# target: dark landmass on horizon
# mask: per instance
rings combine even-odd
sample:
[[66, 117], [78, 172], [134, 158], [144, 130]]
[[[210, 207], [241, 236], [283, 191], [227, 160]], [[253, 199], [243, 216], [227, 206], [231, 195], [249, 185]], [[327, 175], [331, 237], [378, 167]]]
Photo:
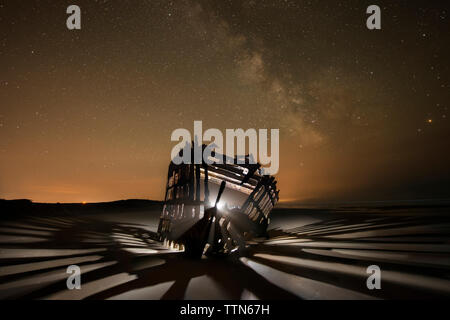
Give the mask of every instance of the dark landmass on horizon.
[[[86, 203], [46, 203], [34, 202], [28, 199], [18, 199], [10, 200], [0, 199], [0, 209], [2, 218], [14, 218], [19, 216], [34, 215], [63, 215], [108, 213], [112, 214], [129, 212], [130, 213], [140, 213], [148, 211], [150, 213], [161, 212], [164, 201], [151, 200], [145, 199], [129, 199], [106, 202]], [[426, 199], [424, 200], [384, 201], [346, 202], [330, 202], [318, 203], [286, 202], [278, 204], [273, 210], [271, 214], [273, 216], [288, 214], [299, 215], [297, 214], [343, 213], [365, 213], [388, 212], [393, 214], [398, 213], [405, 213], [405, 209], [410, 214], [415, 211], [434, 210], [428, 214], [445, 214], [450, 213], [450, 199]]]
[[61, 215], [84, 214], [94, 214], [100, 212], [107, 212], [113, 214], [127, 212], [136, 212], [153, 211], [162, 209], [163, 202], [143, 199], [131, 199], [108, 202], [90, 203], [44, 203], [32, 202], [31, 200], [27, 199], [8, 200], [0, 199], [0, 210], [3, 214], [1, 216], [2, 218], [9, 217], [14, 217], [28, 215], [37, 215], [41, 214], [46, 215]]

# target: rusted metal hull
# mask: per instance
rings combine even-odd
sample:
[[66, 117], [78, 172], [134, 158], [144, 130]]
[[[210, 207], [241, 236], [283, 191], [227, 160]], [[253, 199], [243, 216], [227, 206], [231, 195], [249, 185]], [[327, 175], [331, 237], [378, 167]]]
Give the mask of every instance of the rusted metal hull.
[[198, 257], [204, 254], [226, 254], [241, 248], [245, 247], [245, 240], [249, 238], [265, 236], [270, 219], [269, 215], [278, 200], [275, 177], [260, 175], [260, 164], [250, 164], [246, 156], [247, 163], [241, 164], [185, 164], [177, 165], [171, 162], [169, 166], [164, 208], [161, 214], [158, 232], [160, 239], [176, 245], [183, 246], [187, 254]]

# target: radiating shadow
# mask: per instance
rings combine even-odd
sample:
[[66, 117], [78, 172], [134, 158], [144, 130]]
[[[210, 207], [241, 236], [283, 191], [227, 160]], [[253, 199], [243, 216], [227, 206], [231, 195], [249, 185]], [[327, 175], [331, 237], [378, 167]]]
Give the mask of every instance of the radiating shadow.
[[[217, 286], [218, 298], [240, 299], [244, 288], [260, 297], [278, 297], [282, 299], [295, 299], [294, 295], [272, 284], [256, 273], [242, 265], [232, 257], [221, 259], [191, 260], [186, 258], [177, 251], [166, 247], [156, 240], [156, 234], [137, 225], [103, 221], [83, 218], [32, 217], [18, 222], [3, 223], [0, 227], [1, 254], [0, 259], [0, 298], [40, 299], [45, 298], [79, 298], [104, 299], [136, 289], [149, 287], [168, 282], [174, 283], [161, 298], [166, 299], [177, 299], [190, 298], [185, 294], [192, 279], [207, 277]], [[116, 276], [125, 273], [133, 278], [123, 283], [108, 283], [106, 289], [96, 287], [90, 292], [80, 290], [68, 295], [66, 267], [71, 264], [78, 264], [82, 271], [82, 283], [84, 287], [112, 278], [117, 281]], [[31, 231], [33, 240], [5, 242], [3, 237], [29, 237]], [[201, 289], [194, 292], [190, 295], [208, 298], [208, 287], [203, 293]], [[34, 282], [40, 282], [40, 286], [33, 286]]]
[[[376, 297], [385, 298], [437, 298], [450, 295], [450, 216], [430, 212], [422, 214], [397, 214], [392, 212], [371, 214], [366, 212], [362, 214], [355, 213], [339, 214], [333, 213], [322, 216], [321, 221], [283, 230], [271, 230], [271, 239], [262, 242], [252, 250], [252, 259], [256, 262], [296, 276], [312, 279]], [[379, 265], [382, 271], [383, 289], [368, 291], [366, 284], [367, 275], [366, 270], [369, 265]]]
[[[223, 258], [211, 258], [199, 260], [186, 259], [179, 251], [163, 246], [145, 224], [134, 224], [73, 216], [31, 217], [6, 221], [0, 224], [0, 298], [7, 299], [148, 299], [241, 299], [249, 295], [261, 299], [297, 299], [436, 298], [450, 295], [450, 220], [446, 215], [434, 216], [429, 215], [361, 214], [327, 212], [319, 217], [321, 221], [310, 223], [298, 223], [299, 227], [271, 230], [269, 239], [256, 239], [250, 243], [246, 251]], [[68, 275], [65, 268], [72, 264], [80, 265], [82, 272], [82, 290], [67, 290], [66, 282]], [[367, 267], [374, 264], [382, 269], [382, 290], [369, 290], [366, 285]]]

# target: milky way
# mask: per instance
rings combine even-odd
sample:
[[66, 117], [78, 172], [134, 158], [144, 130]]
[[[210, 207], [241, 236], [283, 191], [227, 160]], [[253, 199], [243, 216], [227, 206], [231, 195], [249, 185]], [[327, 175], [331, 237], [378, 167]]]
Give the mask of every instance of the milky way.
[[[102, 201], [129, 198], [162, 199], [171, 147], [170, 134], [176, 128], [192, 128], [193, 120], [202, 120], [207, 128], [280, 128], [280, 169], [278, 177], [281, 201], [374, 200], [450, 198], [450, 155], [448, 151], [450, 84], [449, 60], [450, 52], [449, 38], [450, 22], [448, 1], [308, 1], [86, 1], [24, 1], [2, 0], [0, 6], [0, 198], [28, 198], [38, 201]], [[71, 4], [79, 4], [82, 14], [82, 30], [69, 31], [66, 27], [66, 8]], [[370, 31], [366, 26], [366, 7], [371, 4], [379, 5], [382, 12], [382, 29]]]

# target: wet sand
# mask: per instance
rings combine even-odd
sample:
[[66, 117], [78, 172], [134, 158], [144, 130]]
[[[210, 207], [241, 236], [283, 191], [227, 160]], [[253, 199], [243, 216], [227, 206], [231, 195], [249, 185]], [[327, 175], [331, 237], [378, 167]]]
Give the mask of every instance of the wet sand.
[[[450, 297], [450, 215], [447, 208], [370, 208], [308, 209], [278, 209], [273, 212], [268, 239], [256, 239], [248, 243], [248, 250], [223, 258], [208, 258], [193, 260], [184, 257], [183, 253], [166, 247], [154, 240], [159, 216], [159, 207], [155, 206], [152, 210], [110, 212], [106, 209], [87, 213], [77, 213], [26, 215], [5, 219], [0, 224], [0, 299], [277, 299], [389, 299]], [[74, 264], [81, 266], [81, 290], [68, 290], [66, 284], [68, 266]], [[381, 268], [381, 290], [369, 290], [366, 285], [367, 267], [375, 264]]]

